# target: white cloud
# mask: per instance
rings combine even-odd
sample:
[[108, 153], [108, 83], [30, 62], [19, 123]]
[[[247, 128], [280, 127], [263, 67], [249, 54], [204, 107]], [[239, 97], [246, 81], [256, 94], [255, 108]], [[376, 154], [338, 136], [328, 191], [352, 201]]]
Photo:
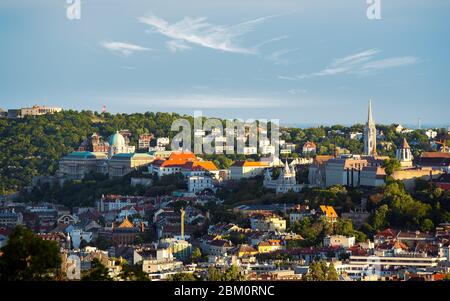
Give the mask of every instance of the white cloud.
[[134, 53], [134, 52], [151, 51], [152, 49], [133, 44], [129, 43], [121, 42], [116, 42], [114, 41], [106, 42], [105, 41], [100, 43], [100, 45], [116, 54], [119, 54], [124, 56], [128, 56]]
[[[238, 38], [254, 30], [257, 25], [277, 16], [269, 16], [258, 18], [233, 25], [215, 25], [208, 23], [206, 17], [194, 18], [186, 17], [175, 23], [171, 24], [165, 20], [154, 15], [137, 18], [142, 23], [151, 26], [156, 32], [176, 41], [179, 41], [197, 45], [204, 47], [222, 51], [235, 53], [254, 54], [258, 53], [257, 47], [248, 47], [240, 46], [238, 42]], [[173, 44], [176, 42], [171, 42], [168, 46], [171, 51], [176, 50], [180, 50], [179, 44]], [[183, 50], [188, 49], [183, 46]], [[264, 42], [269, 43], [270, 41]]]
[[172, 52], [175, 52], [187, 50], [191, 49], [191, 47], [181, 40], [169, 40], [171, 41], [167, 41], [166, 44], [167, 48]]
[[419, 59], [416, 57], [410, 56], [389, 58], [376, 60], [375, 58], [381, 51], [374, 49], [370, 49], [358, 53], [349, 55], [345, 57], [336, 59], [324, 69], [318, 72], [307, 74], [295, 75], [291, 76], [279, 75], [277, 79], [290, 80], [299, 80], [307, 78], [330, 76], [341, 74], [368, 75], [380, 70], [410, 65], [418, 63]]

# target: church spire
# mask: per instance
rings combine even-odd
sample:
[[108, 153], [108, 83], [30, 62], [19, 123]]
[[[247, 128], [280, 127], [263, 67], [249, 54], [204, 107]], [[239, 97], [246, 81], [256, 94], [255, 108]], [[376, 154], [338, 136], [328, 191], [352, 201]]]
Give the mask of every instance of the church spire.
[[372, 101], [370, 100], [369, 99], [368, 114], [368, 119], [364, 129], [364, 154], [370, 156], [375, 156], [377, 151], [376, 150], [376, 134], [377, 136], [375, 123], [373, 119], [372, 105]]
[[368, 113], [368, 125], [370, 125], [374, 123], [372, 111], [372, 101], [370, 98], [369, 102]]

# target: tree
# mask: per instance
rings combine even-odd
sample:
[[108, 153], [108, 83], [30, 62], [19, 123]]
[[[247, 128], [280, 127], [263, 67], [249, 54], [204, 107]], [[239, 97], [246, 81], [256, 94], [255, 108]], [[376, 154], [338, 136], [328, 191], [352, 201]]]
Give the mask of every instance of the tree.
[[207, 280], [210, 281], [222, 281], [222, 273], [215, 267], [209, 267], [207, 273]]
[[142, 265], [140, 265], [130, 266], [126, 261], [122, 261], [120, 264], [122, 269], [119, 275], [119, 276], [122, 280], [129, 281], [150, 281], [150, 280], [147, 273], [145, 273], [142, 269]]
[[327, 270], [326, 263], [321, 261], [315, 261], [310, 264], [305, 280], [308, 281], [325, 281], [326, 279], [326, 274]]
[[8, 244], [0, 250], [4, 253], [0, 258], [0, 280], [20, 281], [41, 280], [50, 280], [56, 277], [61, 266], [61, 258], [58, 246], [56, 242], [43, 240], [31, 232], [31, 230], [21, 227], [16, 227], [9, 237]]
[[88, 281], [110, 281], [113, 279], [109, 276], [109, 272], [108, 268], [103, 265], [98, 258], [94, 258], [92, 262], [92, 267], [89, 273], [83, 276], [81, 280]]
[[392, 175], [394, 171], [398, 170], [402, 167], [401, 166], [400, 162], [396, 159], [388, 159], [383, 162], [383, 168], [385, 168], [385, 171], [387, 175]]
[[330, 263], [327, 270], [327, 281], [338, 281], [339, 279], [338, 273], [337, 272], [333, 263]]
[[388, 212], [389, 212], [389, 208], [387, 205], [383, 205], [376, 209], [372, 219], [372, 228], [377, 231], [383, 230], [387, 225], [387, 220], [386, 220]]
[[338, 279], [338, 275], [333, 263], [328, 264], [324, 261], [315, 261], [310, 264], [309, 269], [307, 273], [304, 278], [304, 280], [309, 281], [337, 281]]
[[167, 280], [170, 281], [197, 281], [199, 280], [196, 276], [191, 273], [175, 273], [177, 274], [170, 275]]
[[222, 276], [222, 281], [241, 281], [245, 280], [245, 278], [241, 273], [240, 268], [235, 265], [233, 265], [228, 269], [226, 271]]
[[242, 275], [239, 268], [235, 264], [223, 272], [214, 267], [210, 267], [208, 268], [207, 279], [209, 281], [241, 281], [245, 280], [245, 276]]
[[426, 232], [427, 232], [431, 231], [435, 229], [434, 223], [429, 219], [428, 218], [424, 220], [421, 225], [421, 231]]
[[198, 247], [194, 249], [191, 255], [191, 258], [192, 262], [197, 262], [202, 258], [202, 254], [200, 249]]

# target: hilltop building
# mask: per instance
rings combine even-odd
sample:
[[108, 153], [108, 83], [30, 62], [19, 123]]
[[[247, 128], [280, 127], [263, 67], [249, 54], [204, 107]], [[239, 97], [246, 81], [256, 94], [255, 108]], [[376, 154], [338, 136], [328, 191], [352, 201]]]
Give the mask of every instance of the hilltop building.
[[109, 150], [109, 144], [108, 142], [103, 140], [103, 137], [97, 134], [98, 133], [93, 133], [88, 139], [84, 140], [78, 148], [77, 151], [80, 152], [88, 151], [91, 152], [96, 152], [103, 153], [107, 154]]
[[117, 132], [111, 136], [109, 142], [110, 147], [109, 150], [108, 155], [109, 153], [109, 158], [112, 158], [114, 155], [124, 153], [134, 153], [135, 151], [135, 147], [133, 146], [129, 146], [126, 142], [125, 138], [119, 131], [115, 131]]
[[75, 180], [84, 178], [85, 175], [92, 172], [106, 174], [108, 169], [107, 160], [106, 154], [102, 153], [93, 152], [85, 151], [80, 152], [74, 152], [70, 153], [62, 158], [59, 162], [59, 169], [56, 176], [66, 179]]
[[146, 153], [134, 153], [135, 147], [129, 146], [124, 137], [121, 133], [117, 132], [109, 138], [109, 143], [104, 141], [101, 136], [95, 133], [88, 139], [84, 141], [77, 150], [63, 157], [59, 162], [59, 169], [56, 176], [62, 181], [66, 179], [82, 179], [87, 174], [92, 172], [96, 173], [107, 174], [111, 177], [120, 177], [125, 175], [138, 168], [147, 166], [154, 161], [154, 156]]
[[8, 112], [7, 117], [10, 118], [22, 118], [26, 116], [37, 116], [56, 113], [62, 111], [62, 108], [58, 107], [49, 107], [45, 106], [35, 105], [30, 108], [24, 107], [26, 108], [14, 109], [9, 109]]

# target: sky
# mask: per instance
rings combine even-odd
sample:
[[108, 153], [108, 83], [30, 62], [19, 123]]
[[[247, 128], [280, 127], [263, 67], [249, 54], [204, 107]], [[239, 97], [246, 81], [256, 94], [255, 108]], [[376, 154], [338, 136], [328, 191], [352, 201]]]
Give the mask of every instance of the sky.
[[279, 119], [281, 124], [343, 124], [362, 123], [366, 122], [368, 100], [372, 99], [375, 122], [416, 124], [420, 117], [422, 124], [449, 125], [450, 99], [450, 23], [448, 19], [450, 0], [380, 0], [381, 19], [375, 20], [367, 18], [368, 5], [365, 0], [145, 0], [80, 0], [80, 19], [68, 19], [67, 10], [73, 0], [1, 0], [0, 5], [0, 108], [7, 109], [40, 104], [68, 109], [101, 111], [103, 104], [110, 113], [155, 111], [174, 112], [193, 115], [194, 110], [201, 110], [205, 116], [250, 119]]

